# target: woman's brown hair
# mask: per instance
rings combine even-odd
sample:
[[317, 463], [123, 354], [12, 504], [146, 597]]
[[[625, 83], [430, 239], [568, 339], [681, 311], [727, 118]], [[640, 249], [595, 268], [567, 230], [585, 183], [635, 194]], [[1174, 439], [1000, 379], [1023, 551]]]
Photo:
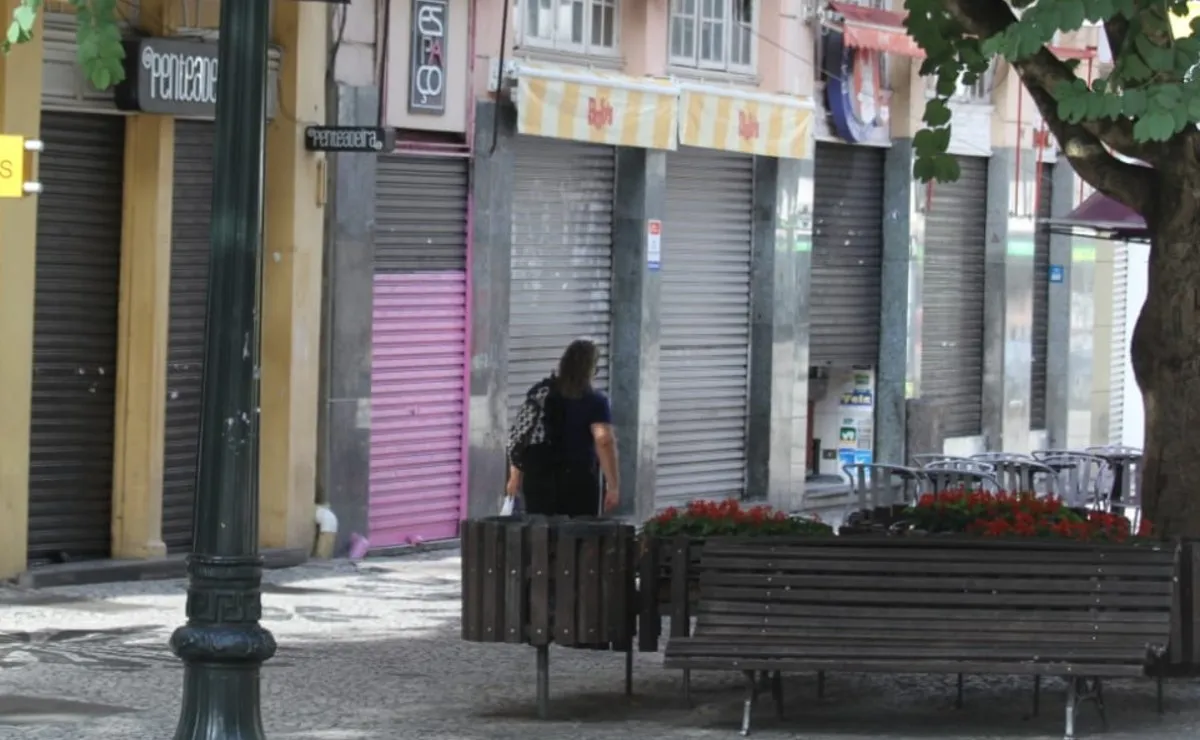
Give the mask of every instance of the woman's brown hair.
[[566, 349], [561, 358], [558, 366], [557, 385], [559, 393], [564, 397], [574, 399], [581, 398], [592, 390], [592, 381], [596, 371], [599, 356], [596, 344], [590, 340], [579, 339], [572, 342]]

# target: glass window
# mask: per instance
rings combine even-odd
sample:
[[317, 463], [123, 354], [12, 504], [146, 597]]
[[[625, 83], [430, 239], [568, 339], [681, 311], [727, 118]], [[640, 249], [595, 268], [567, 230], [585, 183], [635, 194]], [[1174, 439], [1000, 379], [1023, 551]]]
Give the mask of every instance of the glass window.
[[709, 69], [719, 69], [739, 71], [754, 70], [753, 52], [755, 39], [753, 9], [754, 0], [670, 0], [669, 47], [671, 62], [678, 65]]
[[580, 53], [611, 54], [617, 50], [617, 0], [522, 0], [526, 3], [521, 41], [528, 46]]

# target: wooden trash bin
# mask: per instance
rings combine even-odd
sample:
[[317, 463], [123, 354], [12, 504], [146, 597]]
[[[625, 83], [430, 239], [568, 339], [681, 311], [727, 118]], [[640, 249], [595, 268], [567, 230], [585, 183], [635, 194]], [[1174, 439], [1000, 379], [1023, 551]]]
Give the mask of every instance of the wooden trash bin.
[[632, 658], [637, 616], [636, 575], [636, 538], [633, 526], [606, 519], [574, 519], [532, 516], [528, 517], [490, 517], [462, 523], [462, 636], [465, 641], [533, 645], [537, 652], [537, 700], [539, 717], [547, 717], [549, 697], [549, 644], [570, 648], [625, 652], [626, 694], [632, 692]]

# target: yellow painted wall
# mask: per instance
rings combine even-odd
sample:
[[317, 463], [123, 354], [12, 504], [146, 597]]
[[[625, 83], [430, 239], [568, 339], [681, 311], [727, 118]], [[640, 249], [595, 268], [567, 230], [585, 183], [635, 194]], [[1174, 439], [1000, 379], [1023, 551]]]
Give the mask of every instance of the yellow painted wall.
[[321, 198], [325, 170], [323, 155], [304, 151], [304, 130], [307, 125], [324, 123], [327, 10], [322, 3], [276, 2], [273, 42], [282, 48], [279, 112], [267, 129], [265, 243], [261, 355], [260, 544], [266, 548], [310, 548], [314, 533], [314, 515], [324, 214]]
[[[26, 568], [27, 540], [30, 418], [37, 202], [36, 196], [19, 200], [0, 200], [0, 348], [0, 386], [3, 390], [3, 402], [0, 406], [0, 578], [10, 578]], [[43, 48], [39, 28], [34, 41], [17, 47], [7, 56], [0, 56], [0, 132], [35, 138], [39, 135]], [[9, 18], [17, 0], [0, 0], [3, 17]]]

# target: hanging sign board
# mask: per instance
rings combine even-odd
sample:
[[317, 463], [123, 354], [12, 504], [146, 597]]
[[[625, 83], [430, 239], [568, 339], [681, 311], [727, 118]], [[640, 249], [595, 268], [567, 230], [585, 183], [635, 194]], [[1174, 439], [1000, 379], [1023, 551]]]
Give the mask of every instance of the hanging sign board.
[[392, 151], [395, 146], [395, 129], [357, 126], [310, 126], [305, 129], [305, 146], [308, 151], [358, 153], [379, 153]]
[[409, 92], [408, 111], [412, 114], [441, 116], [445, 114], [446, 104], [446, 78], [447, 28], [449, 8], [448, 0], [413, 0], [411, 24], [412, 32], [409, 77]]
[[10, 199], [24, 197], [25, 153], [24, 139], [20, 136], [8, 135], [0, 135], [0, 198]]
[[[219, 74], [218, 43], [169, 37], [148, 37], [125, 41], [124, 65], [126, 76], [115, 88], [115, 103], [120, 110], [195, 119], [215, 120]], [[266, 118], [272, 119], [276, 102], [275, 86], [278, 79], [277, 71], [272, 67], [268, 73]]]
[[30, 139], [17, 135], [0, 135], [0, 199], [16, 199], [42, 192], [41, 184], [35, 181], [26, 181], [26, 175], [35, 170], [33, 160], [34, 154], [43, 150], [43, 144], [40, 140]]

